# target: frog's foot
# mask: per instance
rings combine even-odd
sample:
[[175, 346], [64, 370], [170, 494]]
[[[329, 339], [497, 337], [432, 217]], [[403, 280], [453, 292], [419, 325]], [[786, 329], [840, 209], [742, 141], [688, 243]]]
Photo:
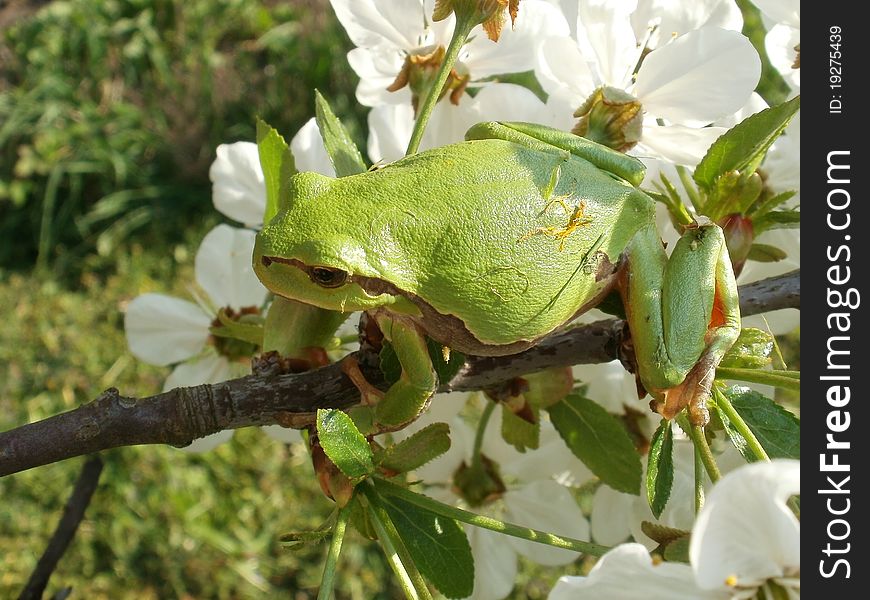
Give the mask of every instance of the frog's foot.
[[708, 353], [704, 353], [696, 365], [689, 371], [683, 382], [663, 392], [663, 399], [653, 401], [653, 409], [667, 419], [673, 419], [682, 409], [687, 407], [689, 419], [692, 425], [705, 426], [709, 421], [709, 412], [707, 408], [707, 401], [711, 395], [711, 389], [718, 361]]
[[341, 362], [341, 367], [342, 371], [351, 381], [361, 394], [361, 404], [365, 406], [374, 406], [384, 397], [385, 393], [374, 386], [366, 380], [359, 367], [359, 364], [355, 357], [351, 355], [344, 358]]

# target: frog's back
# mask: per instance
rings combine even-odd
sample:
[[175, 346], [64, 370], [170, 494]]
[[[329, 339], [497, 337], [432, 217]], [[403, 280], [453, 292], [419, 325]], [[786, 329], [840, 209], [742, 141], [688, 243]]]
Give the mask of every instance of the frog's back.
[[[375, 172], [336, 181], [330, 201], [348, 204], [346, 227], [358, 230], [356, 235], [366, 239], [365, 276], [381, 278], [432, 307], [439, 315], [455, 315], [481, 343], [495, 346], [523, 340], [537, 340], [569, 319], [610, 285], [621, 253], [636, 230], [653, 220], [653, 203], [647, 196], [580, 159], [555, 152], [550, 155], [498, 139], [466, 142], [417, 154]], [[574, 210], [581, 202], [585, 207], [576, 227], [566, 232]], [[559, 176], [554, 190], [552, 179], [557, 168]], [[555, 236], [561, 231], [567, 233], [562, 240]]]

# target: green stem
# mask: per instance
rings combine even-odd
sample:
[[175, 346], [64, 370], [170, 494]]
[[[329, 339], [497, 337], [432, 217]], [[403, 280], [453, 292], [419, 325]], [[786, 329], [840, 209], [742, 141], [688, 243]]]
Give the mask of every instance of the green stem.
[[472, 469], [481, 469], [481, 449], [486, 428], [489, 420], [496, 406], [495, 402], [487, 400], [487, 403], [480, 418], [476, 432], [472, 452]]
[[712, 452], [705, 436], [703, 427], [695, 425], [690, 425], [689, 432], [696, 450], [700, 454], [700, 458], [709, 477], [714, 483], [720, 479], [721, 475]]
[[474, 19], [457, 15], [454, 32], [447, 49], [437, 78], [428, 91], [423, 103], [420, 107], [409, 144], [405, 156], [417, 153], [425, 129], [434, 107], [438, 100], [449, 75], [459, 55], [461, 49], [473, 27], [477, 24]]
[[522, 539], [599, 557], [608, 552], [611, 548], [589, 542], [561, 536], [509, 523], [485, 516], [476, 514], [466, 510], [439, 502], [422, 494], [416, 493], [386, 480], [378, 479], [377, 484], [385, 493], [392, 495], [430, 512], [479, 527]]
[[732, 425], [745, 440], [749, 448], [758, 460], [765, 461], [770, 461], [769, 456], [757, 438], [739, 413], [725, 395], [719, 390], [714, 388], [713, 393], [718, 406], [729, 420]]
[[694, 449], [694, 467], [695, 489], [695, 503], [694, 507], [696, 516], [699, 513], [703, 506], [705, 499], [704, 491], [703, 472], [704, 471], [703, 462], [700, 451], [696, 446]]
[[676, 170], [692, 205], [697, 214], [703, 214], [704, 206], [702, 201], [686, 167], [677, 164]]
[[800, 371], [785, 371], [775, 370], [771, 371], [758, 369], [732, 368], [717, 368], [716, 373], [716, 378], [742, 381], [769, 385], [789, 390], [800, 391]]
[[318, 593], [317, 600], [328, 600], [332, 595], [336, 568], [352, 506], [356, 499], [352, 499], [349, 503], [339, 510], [322, 576], [320, 588]]
[[371, 481], [368, 481], [358, 487], [363, 493], [369, 505], [369, 514], [385, 554], [392, 569], [398, 578], [406, 597], [410, 600], [433, 600], [423, 577], [417, 569], [386, 510], [381, 503]]

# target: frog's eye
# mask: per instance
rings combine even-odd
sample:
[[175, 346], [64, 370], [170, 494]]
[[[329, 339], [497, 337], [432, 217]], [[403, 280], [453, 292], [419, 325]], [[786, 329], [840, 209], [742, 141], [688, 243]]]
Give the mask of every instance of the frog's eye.
[[348, 273], [342, 270], [325, 267], [311, 267], [308, 272], [310, 279], [315, 283], [326, 288], [334, 288], [343, 285], [347, 279]]

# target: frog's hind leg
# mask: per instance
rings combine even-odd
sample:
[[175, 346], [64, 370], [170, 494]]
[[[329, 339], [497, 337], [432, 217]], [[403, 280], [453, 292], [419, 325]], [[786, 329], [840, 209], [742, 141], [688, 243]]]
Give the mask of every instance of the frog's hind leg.
[[666, 418], [671, 418], [688, 405], [690, 418], [694, 424], [705, 424], [708, 419], [706, 404], [718, 364], [739, 335], [740, 319], [736, 285], [722, 230], [708, 221], [690, 228], [676, 244], [670, 259], [666, 257], [657, 233], [651, 226], [637, 233], [628, 250], [629, 267], [621, 289], [643, 384], [655, 398], [654, 408]]

